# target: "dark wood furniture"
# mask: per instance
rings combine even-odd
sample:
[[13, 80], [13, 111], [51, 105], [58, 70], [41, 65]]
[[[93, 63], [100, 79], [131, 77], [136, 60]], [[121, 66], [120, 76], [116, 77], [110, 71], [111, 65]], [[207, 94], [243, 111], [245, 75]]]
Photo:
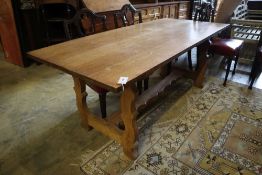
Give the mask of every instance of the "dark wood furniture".
[[[155, 1], [144, 1], [138, 0], [140, 1], [129, 1], [132, 3], [140, 3], [138, 4], [134, 4], [135, 9], [141, 11], [142, 17], [143, 22], [145, 22], [157, 19], [166, 18], [166, 17], [178, 19], [190, 19], [191, 10], [191, 6], [192, 0], [182, 0], [171, 2], [167, 2], [151, 3]], [[32, 9], [23, 9], [19, 12], [22, 14], [17, 15], [22, 17], [21, 23], [27, 24], [23, 28], [23, 35], [25, 35], [28, 41], [27, 48], [24, 50], [31, 50], [36, 49], [43, 46], [43, 42], [44, 37], [41, 36], [43, 32], [42, 33], [43, 28], [41, 24], [38, 19], [37, 15], [39, 11], [39, 7], [41, 4], [60, 3], [67, 3], [73, 6], [77, 9], [82, 8], [88, 8], [83, 4], [81, 0], [39, 0], [35, 0], [35, 4], [33, 5]], [[106, 26], [108, 30], [115, 29], [114, 15], [119, 9], [115, 11], [93, 12], [100, 15], [104, 15], [107, 17]], [[99, 20], [96, 24], [96, 30], [99, 32], [103, 31], [102, 23]], [[135, 23], [139, 23], [139, 17], [137, 14], [135, 17]], [[88, 30], [89, 26], [87, 21], [84, 28]], [[36, 32], [39, 36], [35, 36]]]
[[[26, 53], [28, 51], [44, 47], [46, 46], [46, 38], [44, 33], [44, 29], [43, 22], [40, 21], [39, 7], [41, 4], [60, 3], [67, 3], [73, 6], [77, 9], [79, 8], [83, 8], [82, 0], [37, 0], [19, 1], [13, 0], [12, 3], [8, 1], [3, 0], [1, 6], [1, 10], [0, 15], [4, 14], [8, 9], [14, 15], [8, 15], [8, 24], [6, 20], [7, 16], [6, 15], [2, 17], [4, 23], [1, 23], [4, 31], [5, 24], [9, 25], [9, 21], [13, 20], [16, 25], [12, 30], [12, 36], [7, 36], [11, 33], [9, 30], [9, 33], [3, 32], [2, 40], [8, 43], [8, 39], [5, 41], [5, 38], [8, 38], [16, 37], [12, 43], [16, 42], [15, 46], [11, 44], [9, 44], [13, 46], [7, 49], [10, 50], [4, 49], [8, 52], [5, 55], [6, 59], [11, 62], [23, 66], [29, 66], [32, 60], [27, 58]], [[190, 17], [190, 13], [191, 5], [192, 0], [177, 0], [173, 2], [163, 2], [155, 3], [154, 4], [155, 0], [129, 0], [133, 4], [137, 4], [133, 6], [143, 13], [143, 20], [146, 21], [154, 20], [155, 18], [154, 16], [160, 16], [156, 19], [159, 19], [164, 17], [179, 18], [185, 18]], [[104, 13], [107, 17], [107, 29], [115, 29], [114, 16], [114, 12], [110, 11], [103, 12], [99, 12], [102, 16]], [[103, 28], [101, 24], [97, 24], [96, 30], [99, 32], [103, 31]], [[136, 23], [138, 23], [137, 18], [139, 17], [135, 16]], [[63, 28], [61, 33], [64, 33]], [[2, 45], [8, 45], [7, 43]], [[6, 6], [7, 3], [9, 7]], [[11, 28], [10, 26], [6, 28]], [[18, 52], [12, 51], [14, 50]]]
[[[13, 1], [16, 7], [15, 12], [15, 17], [17, 24], [19, 34], [19, 38], [21, 45], [22, 54], [26, 55], [25, 53], [31, 50], [41, 48], [46, 46], [45, 41], [44, 27], [42, 23], [39, 18], [39, 8], [40, 4], [53, 3], [67, 3], [75, 7], [76, 9], [81, 8], [85, 8], [81, 0], [30, 0], [25, 2], [28, 3], [29, 1], [32, 7], [25, 6], [19, 1]], [[159, 16], [157, 19], [163, 18], [168, 16], [171, 18], [190, 18], [191, 0], [179, 0], [172, 2], [164, 2], [154, 3], [154, 0], [129, 0], [134, 6], [137, 10], [141, 10], [142, 18], [145, 22], [150, 21], [155, 19], [154, 15]], [[95, 13], [101, 15], [106, 15], [107, 19], [106, 24], [107, 29], [111, 30], [115, 29], [114, 14], [117, 11], [106, 11]], [[96, 24], [96, 31], [99, 32], [103, 31], [102, 23], [99, 20]], [[90, 27], [87, 21], [84, 27], [87, 32], [89, 27]], [[27, 59], [27, 56], [24, 56], [24, 61], [30, 62], [31, 59]], [[136, 23], [138, 23], [138, 16], [135, 16]], [[64, 31], [61, 32], [64, 33]]]
[[12, 63], [17, 65], [24, 66], [25, 63], [22, 57], [21, 47], [20, 46], [19, 37], [16, 26], [16, 22], [14, 16], [14, 11], [12, 6], [12, 2], [9, 0], [1, 0], [0, 3], [0, 37], [4, 52], [5, 58], [5, 60]]
[[[68, 20], [65, 21], [65, 27], [67, 38], [68, 40], [93, 34], [98, 33], [96, 29], [96, 24], [102, 22], [102, 25], [103, 31], [107, 31], [106, 24], [106, 16], [104, 15], [99, 15], [88, 9], [82, 9], [77, 12], [77, 13], [72, 19]], [[138, 13], [139, 13], [131, 4], [125, 4], [120, 10], [115, 13], [115, 24], [116, 28], [129, 26], [135, 24], [135, 20], [134, 16]], [[109, 92], [105, 89], [97, 86], [90, 86], [91, 88], [99, 94], [100, 107], [102, 116], [104, 119], [107, 115], [106, 106], [106, 94]], [[142, 93], [142, 81], [138, 81], [137, 84], [140, 94]], [[148, 86], [148, 78], [144, 80], [145, 84], [144, 86], [146, 90]], [[142, 23], [141, 13], [140, 12], [139, 18], [139, 22]], [[83, 29], [83, 24], [84, 26], [88, 26], [85, 31], [81, 30]], [[86, 25], [86, 23], [90, 24]]]
[[[228, 27], [228, 25], [223, 24], [196, 22], [188, 20], [163, 19], [134, 25], [89, 36], [51, 46], [27, 53], [33, 58], [44, 63], [51, 65], [70, 74], [74, 79], [77, 104], [82, 120], [82, 126], [88, 128], [92, 127], [121, 144], [124, 152], [130, 159], [135, 159], [138, 155], [138, 130], [136, 122], [137, 110], [141, 105], [145, 105], [155, 95], [161, 93], [160, 90], [179, 77], [177, 73], [172, 73], [160, 82], [156, 88], [152, 87], [142, 94], [142, 96], [137, 96], [135, 82], [142, 79], [173, 60], [173, 58], [182, 54], [193, 47], [198, 47], [199, 53], [198, 61], [199, 67], [197, 71], [193, 73], [196, 86], [202, 87], [207, 65], [206, 51], [209, 38]], [[121, 76], [126, 76], [129, 78], [120, 98], [120, 111], [104, 119], [96, 116], [89, 111], [86, 102], [87, 93], [86, 90], [86, 84], [92, 86], [98, 86], [113, 92], [121, 92], [122, 86], [117, 83]], [[118, 126], [121, 121], [125, 125], [120, 129]], [[154, 44], [158, 42], [162, 44]]]
[[[208, 22], [212, 21], [213, 23], [214, 19], [214, 9], [210, 3], [203, 3], [201, 4], [200, 4], [196, 6], [195, 5], [194, 12], [194, 16], [193, 20], [196, 21], [203, 21]], [[193, 68], [192, 63], [192, 54], [190, 49], [188, 52], [188, 65], [190, 70], [194, 69]]]
[[[146, 22], [154, 20], [169, 17], [167, 18], [184, 19], [189, 19], [190, 17], [191, 11], [191, 1], [187, 0], [188, 1], [181, 1], [167, 2], [153, 3], [139, 4], [135, 4], [133, 5], [135, 9], [141, 12], [142, 20], [144, 22]], [[107, 18], [107, 29], [111, 30], [116, 28], [115, 27], [115, 14], [119, 10], [107, 11], [100, 12], [93, 11], [101, 15], [105, 15]], [[139, 23], [139, 15], [138, 12], [135, 16], [135, 23]], [[88, 8], [84, 3], [82, 7]]]
[[262, 71], [262, 31], [260, 34], [260, 39], [257, 46], [256, 54], [255, 59], [253, 63], [252, 69], [250, 75], [250, 84], [249, 89], [252, 89], [254, 83], [257, 78], [258, 78]]
[[[84, 9], [78, 10], [76, 14], [73, 18], [64, 21], [64, 25], [66, 34], [67, 40], [69, 40], [77, 38], [94, 34], [107, 30], [106, 25], [106, 16], [102, 15], [95, 14], [94, 12], [86, 8]], [[101, 27], [102, 31], [98, 31], [96, 27], [97, 25], [95, 24], [100, 23], [101, 23]], [[86, 26], [86, 30], [82, 29], [85, 27], [83, 26]]]
[[73, 18], [76, 14], [77, 10], [73, 5], [65, 3], [43, 3], [39, 5], [40, 20], [41, 19], [42, 20], [44, 28], [44, 41], [45, 45], [50, 45], [62, 42], [67, 40], [65, 24], [65, 21]]
[[215, 10], [212, 4], [208, 3], [204, 3], [200, 4], [200, 6], [196, 7], [194, 16], [194, 20], [210, 22], [214, 22], [214, 16]]
[[42, 4], [46, 4], [59, 3], [64, 3], [69, 4], [75, 7], [75, 8], [79, 8], [80, 6], [80, 0], [34, 0], [35, 4], [35, 7], [38, 8], [40, 8], [38, 7]]
[[[235, 73], [236, 67], [238, 62], [240, 50], [242, 47], [244, 43], [244, 41], [242, 40], [226, 38], [219, 38], [215, 37], [217, 38], [212, 38], [210, 41], [209, 52], [212, 54], [217, 54], [225, 56], [227, 58], [226, 63], [227, 61], [227, 65], [225, 79], [223, 85], [226, 86], [226, 84], [230, 70], [233, 59], [235, 61], [234, 68], [232, 72], [233, 76]], [[196, 20], [198, 21], [213, 22], [214, 17], [214, 8], [212, 4], [208, 3], [202, 3], [200, 8], [196, 11], [194, 18], [195, 22]]]

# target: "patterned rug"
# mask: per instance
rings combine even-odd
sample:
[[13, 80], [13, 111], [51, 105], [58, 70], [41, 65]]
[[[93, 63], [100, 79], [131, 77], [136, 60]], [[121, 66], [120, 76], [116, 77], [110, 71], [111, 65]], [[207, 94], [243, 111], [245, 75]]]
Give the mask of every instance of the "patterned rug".
[[106, 174], [115, 175], [119, 174], [136, 175], [152, 175], [156, 174], [165, 175], [186, 174], [191, 175], [200, 174], [231, 175], [262, 174], [262, 91], [255, 89], [252, 91], [248, 90], [246, 86], [242, 86], [232, 83], [228, 83], [227, 87], [222, 87], [222, 81], [210, 78], [203, 89], [191, 88], [191, 81], [183, 81], [174, 86], [173, 91], [164, 101], [156, 105], [152, 110], [145, 114], [139, 122], [139, 151], [140, 155], [135, 161], [131, 161], [124, 156], [121, 146], [113, 141], [109, 143], [102, 148], [81, 166], [82, 171], [89, 175]]

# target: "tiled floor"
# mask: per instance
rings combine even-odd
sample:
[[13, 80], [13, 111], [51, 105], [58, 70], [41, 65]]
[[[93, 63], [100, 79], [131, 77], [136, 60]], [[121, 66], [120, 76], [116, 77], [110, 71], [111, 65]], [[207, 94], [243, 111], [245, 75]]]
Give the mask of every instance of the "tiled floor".
[[[83, 159], [106, 143], [109, 139], [103, 136], [94, 130], [88, 132], [81, 128], [79, 122], [79, 115], [76, 109], [72, 78], [68, 75], [44, 65], [34, 65], [25, 69], [10, 64], [0, 59], [0, 175], [25, 175], [42, 174], [50, 175], [54, 174], [69, 175], [81, 174], [79, 167]], [[217, 66], [221, 62], [221, 58], [211, 60], [210, 67], [208, 71], [208, 75], [224, 78], [224, 71]], [[97, 95], [89, 90], [88, 102], [94, 111], [99, 112]], [[241, 72], [237, 71], [236, 75], [228, 79], [244, 84], [248, 84], [248, 75]], [[114, 94], [110, 94], [108, 99], [109, 111], [116, 107], [115, 103], [118, 95]], [[260, 78], [254, 86], [262, 89], [262, 80]], [[176, 64], [187, 65], [186, 59], [182, 59]]]
[[[34, 65], [25, 69], [10, 64], [0, 59], [0, 175], [37, 175], [42, 174], [51, 175], [55, 174], [62, 175], [73, 175], [81, 173], [80, 168], [82, 158], [98, 149], [108, 141], [108, 139], [94, 130], [88, 132], [80, 127], [79, 115], [76, 109], [72, 78], [61, 72], [43, 65]], [[88, 102], [93, 110], [98, 111], [97, 107], [99, 103], [96, 94], [89, 90]], [[107, 102], [112, 103], [111, 98]]]

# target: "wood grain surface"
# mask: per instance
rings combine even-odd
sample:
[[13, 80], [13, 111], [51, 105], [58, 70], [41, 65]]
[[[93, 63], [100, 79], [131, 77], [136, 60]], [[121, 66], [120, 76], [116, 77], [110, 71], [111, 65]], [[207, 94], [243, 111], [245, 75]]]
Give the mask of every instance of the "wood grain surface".
[[202, 43], [203, 41], [228, 27], [227, 24], [210, 23], [187, 20], [161, 19], [124, 28], [109, 31], [89, 36], [29, 52], [29, 55], [39, 61], [47, 63], [72, 75], [81, 77], [90, 83], [116, 92], [121, 90], [121, 86], [117, 84], [119, 77], [124, 76], [129, 77], [128, 83], [133, 82], [144, 76], [152, 73], [152, 72], [168, 62], [176, 56]]

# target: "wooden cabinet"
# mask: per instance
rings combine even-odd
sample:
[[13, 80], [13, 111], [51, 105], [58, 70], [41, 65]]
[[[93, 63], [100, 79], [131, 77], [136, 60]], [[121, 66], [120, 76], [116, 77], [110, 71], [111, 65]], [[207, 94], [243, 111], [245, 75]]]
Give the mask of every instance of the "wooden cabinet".
[[166, 18], [185, 19], [189, 19], [190, 17], [191, 11], [190, 13], [191, 5], [191, 1], [176, 1], [172, 2], [165, 2], [146, 4], [140, 4], [134, 5], [136, 9], [140, 10], [142, 14], [142, 18], [143, 22], [145, 22], [162, 18]]
[[190, 10], [190, 2], [182, 2], [184, 3], [179, 3], [179, 10], [178, 14], [179, 12], [179, 17], [177, 18], [182, 19], [189, 19], [189, 16], [190, 12], [189, 14]]
[[180, 5], [176, 4], [171, 4], [173, 5], [167, 5], [163, 6], [162, 11], [162, 18], [176, 18], [177, 20], [178, 16], [178, 6]]
[[[167, 2], [155, 3], [139, 4], [135, 4], [134, 7], [141, 12], [143, 22], [146, 22], [163, 18], [167, 18], [184, 19], [189, 19], [190, 15], [190, 2], [192, 1], [176, 1], [172, 2]], [[108, 11], [104, 12], [99, 12], [98, 14], [102, 15], [106, 15], [107, 19], [106, 21], [107, 29], [110, 30], [115, 29], [114, 15], [117, 11]], [[135, 23], [139, 23], [139, 20], [138, 13], [135, 17]], [[99, 29], [101, 28], [101, 24], [97, 23], [97, 27], [95, 28]]]
[[143, 23], [144, 22], [154, 20], [159, 19], [161, 14], [161, 6], [154, 6], [156, 7], [152, 7], [144, 8], [140, 9], [142, 16]]

